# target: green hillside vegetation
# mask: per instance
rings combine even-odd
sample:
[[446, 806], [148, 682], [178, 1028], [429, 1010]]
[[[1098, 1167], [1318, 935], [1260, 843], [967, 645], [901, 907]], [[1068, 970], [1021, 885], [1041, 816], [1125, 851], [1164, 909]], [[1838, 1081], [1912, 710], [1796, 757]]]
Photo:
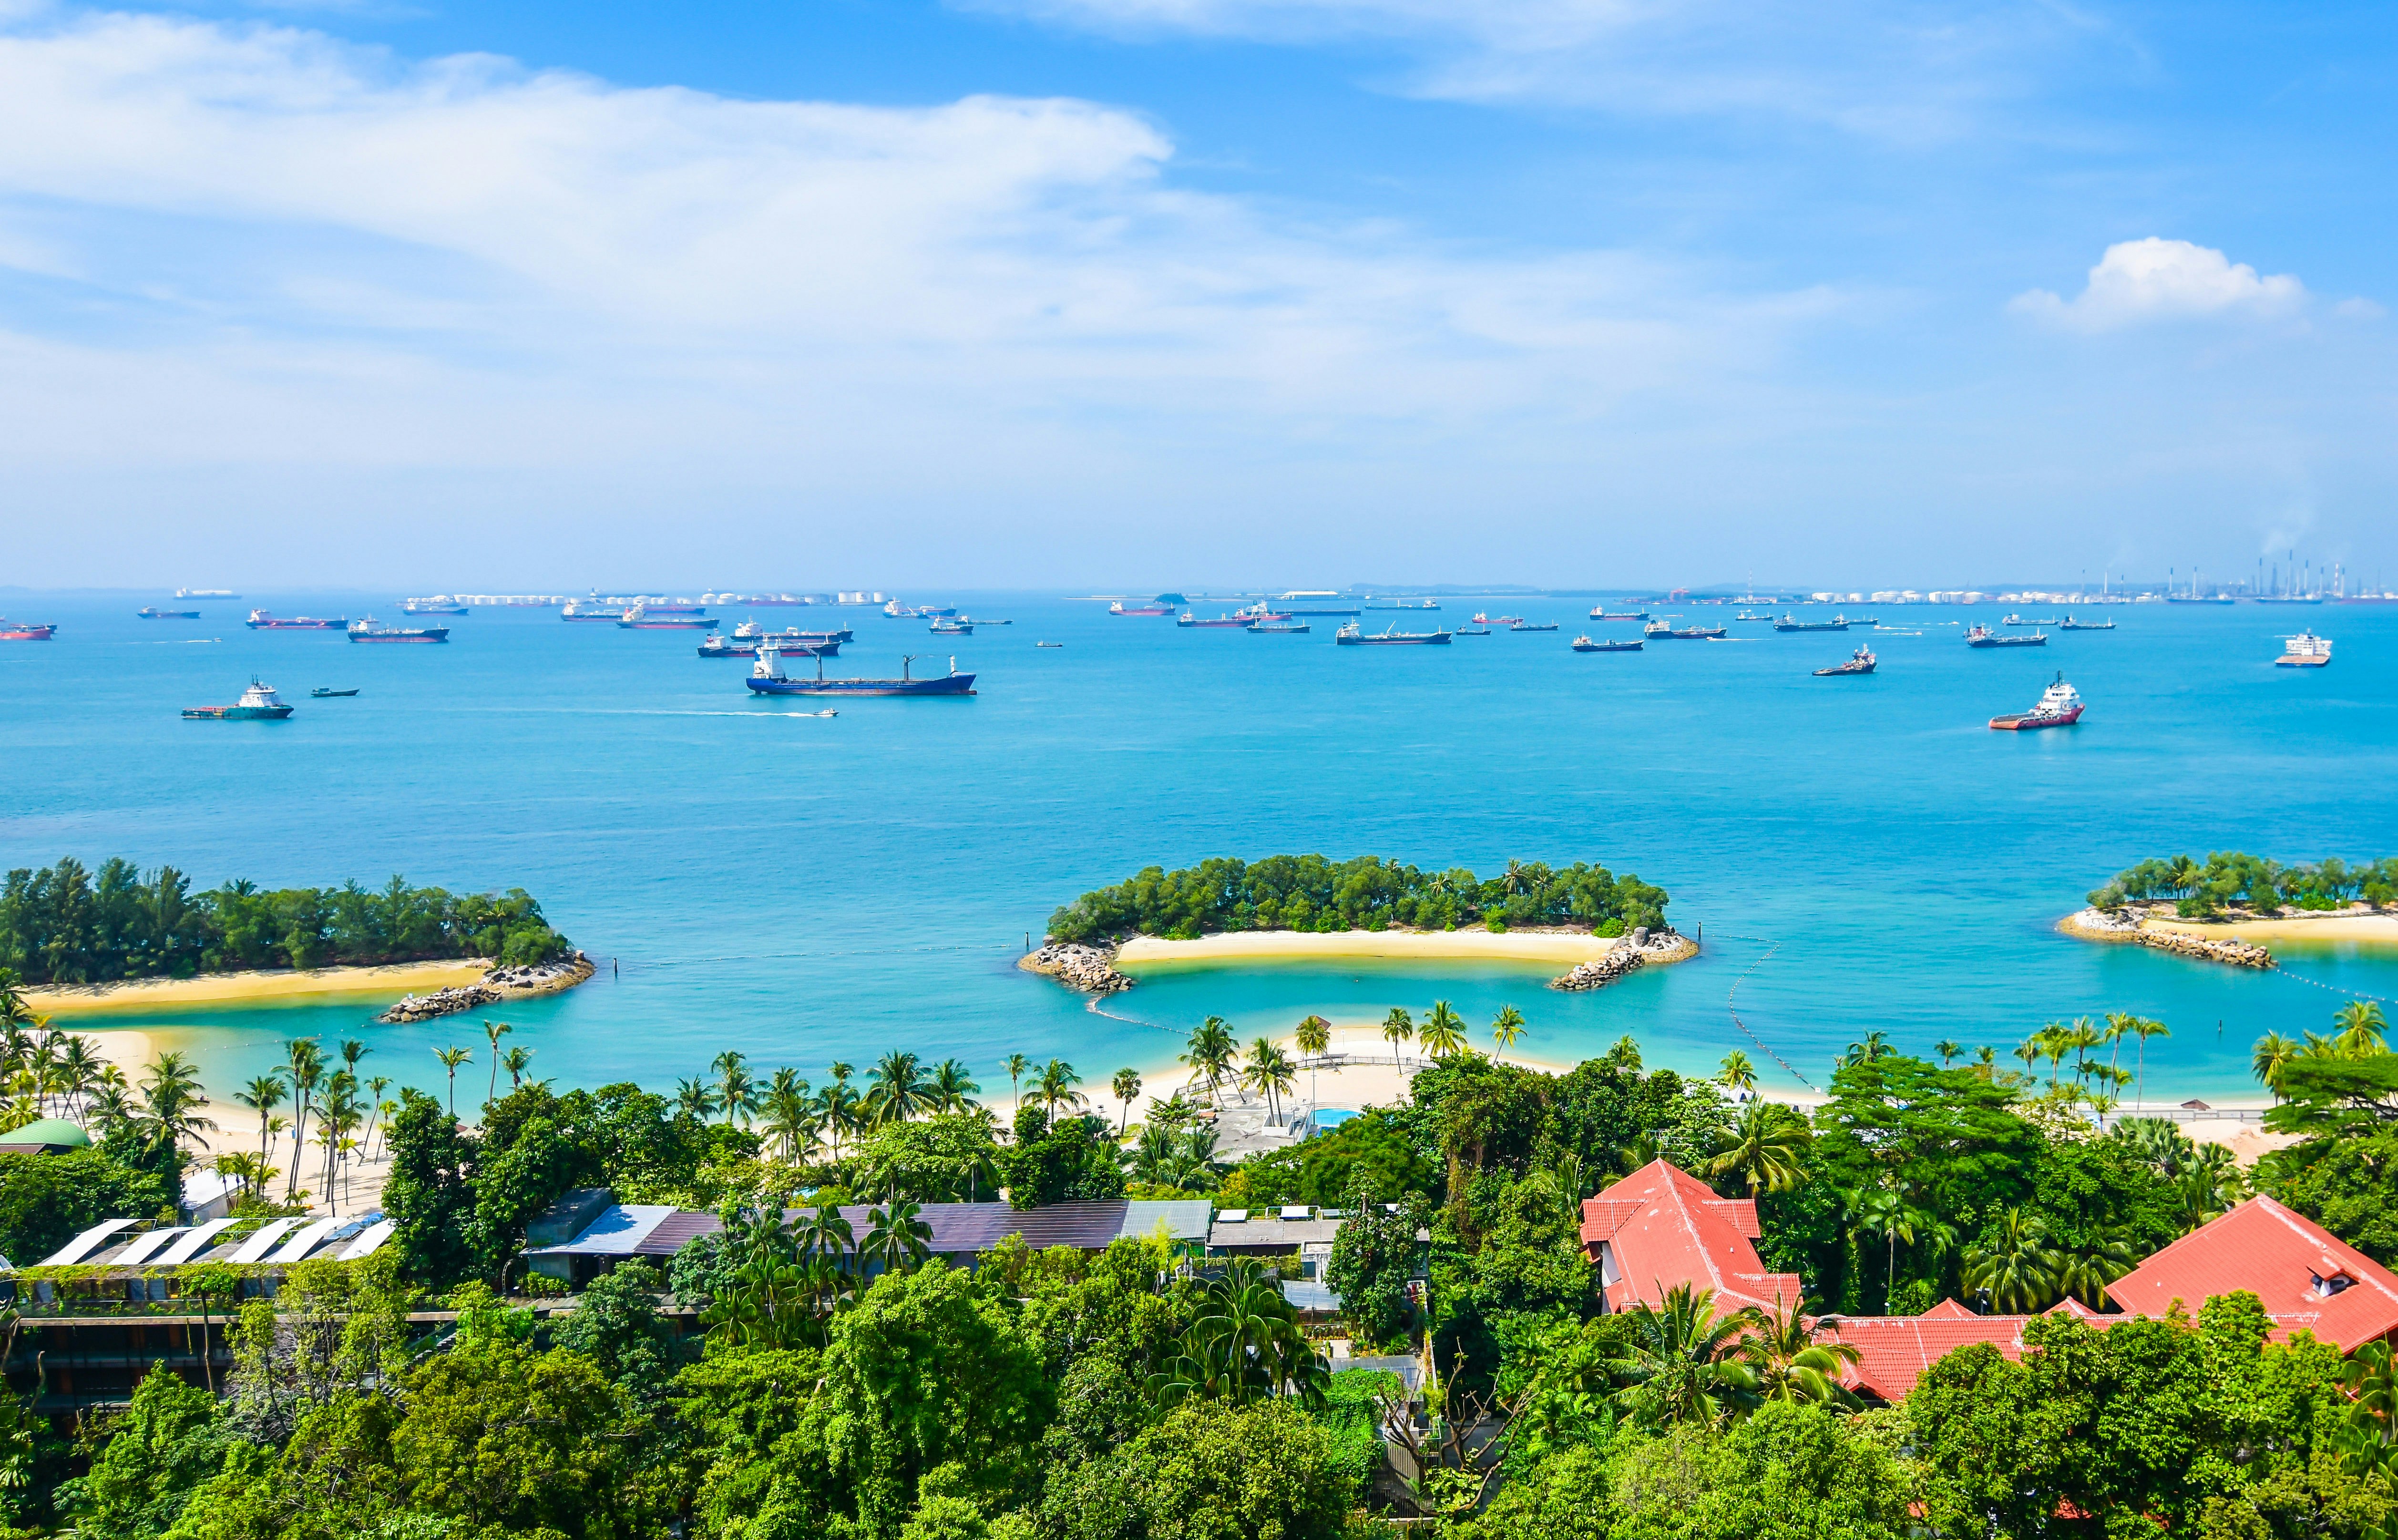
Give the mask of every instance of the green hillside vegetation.
[[1362, 857], [1336, 863], [1319, 855], [1271, 857], [1253, 862], [1220, 857], [1173, 871], [1151, 866], [1125, 883], [1084, 894], [1052, 915], [1047, 934], [1057, 941], [1092, 943], [1142, 935], [1188, 939], [1217, 932], [1277, 929], [1317, 932], [1398, 927], [1437, 930], [1481, 924], [1494, 930], [1534, 925], [1585, 925], [1605, 936], [1664, 925], [1668, 895], [1630, 874], [1615, 878], [1607, 869], [1580, 862], [1565, 868], [1511, 861], [1502, 874], [1485, 880], [1463, 867], [1429, 871], [1391, 859]]
[[2305, 911], [2335, 911], [2360, 900], [2379, 907], [2398, 901], [2398, 858], [2351, 864], [2331, 857], [2315, 865], [2288, 866], [2239, 852], [2214, 852], [2202, 860], [2187, 856], [2143, 860], [2087, 897], [2091, 906], [2112, 909], [2132, 901], [2175, 900], [2178, 913], [2189, 918], [2215, 918], [2236, 904], [2261, 915], [2277, 913], [2286, 907]]
[[551, 961], [571, 952], [569, 941], [547, 924], [536, 900], [519, 888], [501, 895], [454, 895], [437, 887], [412, 887], [397, 874], [378, 892], [351, 882], [340, 887], [263, 890], [245, 880], [194, 893], [184, 874], [164, 866], [146, 877], [123, 858], [110, 858], [94, 872], [70, 857], [47, 869], [16, 869], [0, 884], [0, 963], [27, 985], [81, 984], [262, 968], [304, 968], [475, 957], [519, 965]]

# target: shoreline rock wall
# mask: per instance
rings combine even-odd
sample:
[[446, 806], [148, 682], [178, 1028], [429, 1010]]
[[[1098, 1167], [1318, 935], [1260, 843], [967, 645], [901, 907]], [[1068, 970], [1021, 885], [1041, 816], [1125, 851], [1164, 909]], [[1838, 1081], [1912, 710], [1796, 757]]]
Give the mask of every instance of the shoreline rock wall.
[[1623, 940], [1601, 958], [1578, 964], [1565, 974], [1550, 981], [1549, 988], [1569, 992], [1597, 989], [1650, 964], [1677, 962], [1698, 953], [1698, 942], [1673, 931], [1649, 932], [1643, 927]]
[[415, 1022], [503, 1003], [507, 1000], [560, 992], [585, 982], [596, 973], [596, 966], [586, 954], [578, 951], [565, 960], [531, 966], [495, 966], [488, 970], [480, 982], [437, 991], [425, 995], [407, 995], [375, 1019], [384, 1024], [399, 1024]]
[[1112, 993], [1132, 988], [1136, 980], [1113, 968], [1114, 952], [1109, 949], [1071, 943], [1049, 943], [1019, 959], [1018, 967], [1052, 978], [1070, 988], [1091, 994]]
[[2149, 928], [2137, 914], [2085, 908], [2066, 919], [2059, 928], [2087, 939], [2127, 942], [2185, 957], [2257, 969], [2271, 969], [2278, 965], [2270, 951], [2263, 946], [2230, 938], [2206, 937], [2171, 929]]

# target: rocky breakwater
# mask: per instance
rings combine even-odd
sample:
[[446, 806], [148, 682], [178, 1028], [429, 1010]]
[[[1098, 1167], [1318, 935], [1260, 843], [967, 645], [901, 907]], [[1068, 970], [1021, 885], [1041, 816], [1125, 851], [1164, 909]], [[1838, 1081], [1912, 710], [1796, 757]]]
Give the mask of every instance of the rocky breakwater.
[[578, 951], [564, 960], [527, 966], [493, 966], [476, 983], [437, 991], [424, 995], [407, 995], [375, 1020], [385, 1024], [399, 1024], [424, 1020], [498, 1004], [507, 1000], [559, 992], [586, 981], [596, 973], [596, 966], [587, 955]]
[[1698, 953], [1698, 942], [1669, 930], [1652, 932], [1642, 926], [1597, 959], [1578, 964], [1565, 974], [1550, 981], [1549, 987], [1563, 991], [1583, 991], [1599, 988], [1648, 965], [1680, 961]]
[[2276, 967], [2275, 960], [2267, 947], [2226, 937], [2212, 937], [2150, 925], [2139, 915], [2129, 912], [2086, 909], [2068, 918], [2060, 928], [2086, 939], [2124, 941], [2193, 959], [2262, 970]]
[[1086, 993], [1104, 994], [1130, 989], [1136, 980], [1113, 968], [1114, 953], [1111, 950], [1080, 944], [1049, 943], [1019, 959], [1018, 967], [1055, 979], [1068, 987]]

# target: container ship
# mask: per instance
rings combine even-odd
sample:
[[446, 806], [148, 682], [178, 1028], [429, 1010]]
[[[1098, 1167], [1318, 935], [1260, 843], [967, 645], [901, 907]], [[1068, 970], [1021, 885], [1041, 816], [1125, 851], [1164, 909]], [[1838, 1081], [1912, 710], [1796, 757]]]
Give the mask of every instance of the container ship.
[[1878, 659], [1867, 646], [1860, 645], [1849, 660], [1839, 665], [1813, 670], [1813, 677], [1836, 677], [1872, 674], [1877, 667]]
[[45, 623], [39, 624], [17, 622], [0, 619], [0, 641], [35, 641], [46, 642], [53, 639], [56, 628], [55, 624]]
[[2278, 667], [2293, 668], [2327, 666], [2331, 658], [2332, 644], [2330, 640], [2314, 635], [2310, 628], [2296, 636], [2286, 639], [2284, 654], [2275, 661]]
[[1851, 623], [1842, 615], [1837, 615], [1829, 620], [1814, 621], [1800, 620], [1791, 614], [1786, 613], [1773, 623], [1774, 631], [1781, 632], [1847, 631]]
[[348, 640], [355, 643], [447, 644], [450, 628], [442, 627], [411, 628], [382, 627], [371, 615], [351, 623], [347, 628]]
[[974, 695], [975, 674], [958, 672], [952, 656], [948, 675], [917, 682], [911, 675], [913, 654], [903, 659], [903, 677], [898, 680], [856, 678], [829, 680], [823, 676], [821, 655], [818, 659], [815, 678], [789, 679], [783, 670], [780, 649], [763, 648], [747, 682], [752, 692], [769, 695], [880, 696], [955, 696]]
[[2007, 635], [1992, 632], [1987, 625], [1977, 624], [1965, 633], [1964, 639], [1969, 646], [1976, 648], [1994, 648], [2043, 646], [2047, 639], [2044, 632], [2036, 631], [2024, 635]]
[[1362, 633], [1354, 621], [1342, 625], [1336, 633], [1336, 644], [1344, 646], [1366, 645], [1448, 645], [1451, 643], [1451, 633], [1445, 629], [1428, 633], [1400, 632], [1395, 630], [1395, 622], [1382, 633], [1368, 635]]
[[295, 708], [281, 701], [274, 688], [254, 679], [235, 705], [185, 708], [181, 714], [186, 720], [282, 720], [290, 716]]
[[277, 617], [263, 609], [254, 609], [244, 624], [250, 629], [293, 629], [333, 630], [345, 629], [349, 624], [345, 617], [323, 618], [303, 616]]
[[1989, 720], [1988, 726], [1995, 730], [2020, 731], [2071, 725], [2077, 722], [2084, 710], [2084, 704], [2073, 687], [2064, 682], [2060, 673], [2028, 712], [1996, 716]]

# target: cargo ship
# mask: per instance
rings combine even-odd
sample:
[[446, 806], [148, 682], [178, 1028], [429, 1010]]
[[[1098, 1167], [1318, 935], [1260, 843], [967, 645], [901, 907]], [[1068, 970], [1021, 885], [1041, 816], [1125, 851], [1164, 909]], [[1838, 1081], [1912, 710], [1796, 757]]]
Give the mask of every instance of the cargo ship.
[[950, 615], [934, 617], [927, 628], [932, 635], [972, 635], [974, 628], [973, 622]]
[[1646, 626], [1643, 632], [1644, 637], [1664, 640], [1705, 640], [1724, 638], [1728, 633], [1727, 628], [1719, 626], [1711, 628], [1700, 627], [1674, 628], [1666, 620], [1657, 620]]
[[1577, 636], [1572, 644], [1572, 650], [1578, 653], [1614, 652], [1644, 651], [1645, 642], [1639, 640], [1623, 641], [1596, 641], [1585, 634]]
[[1336, 633], [1336, 644], [1345, 646], [1367, 645], [1449, 645], [1452, 634], [1445, 629], [1428, 633], [1399, 632], [1394, 629], [1395, 622], [1382, 633], [1367, 635], [1362, 633], [1356, 622], [1353, 621], [1342, 626]]
[[2028, 712], [1996, 716], [1989, 720], [1988, 726], [1995, 730], [2020, 731], [2070, 725], [2077, 722], [2084, 710], [2084, 704], [2073, 687], [2064, 682], [2060, 673]]
[[2332, 643], [2329, 639], [2315, 636], [2310, 628], [2296, 636], [2286, 639], [2284, 654], [2275, 661], [2278, 668], [2326, 667], [2331, 659]]
[[35, 641], [46, 642], [53, 639], [56, 628], [55, 624], [46, 623], [41, 624], [14, 622], [0, 618], [0, 641]]
[[2085, 631], [2110, 630], [2117, 628], [2111, 617], [2100, 622], [2076, 621], [2068, 612], [2058, 624], [2058, 629], [2069, 631]]
[[148, 606], [137, 612], [137, 619], [195, 619], [200, 617], [201, 612], [182, 610], [169, 610]]
[[1108, 613], [1111, 615], [1129, 617], [1162, 617], [1173, 615], [1176, 612], [1172, 606], [1161, 603], [1138, 604], [1130, 607], [1119, 601], [1111, 603]]
[[846, 627], [831, 630], [805, 630], [793, 628], [777, 632], [768, 630], [755, 621], [746, 621], [735, 627], [732, 634], [734, 641], [759, 642], [775, 641], [786, 643], [786, 651], [796, 649], [789, 644], [798, 643], [811, 646], [855, 642], [854, 629]]
[[183, 709], [182, 718], [192, 720], [281, 720], [290, 717], [295, 709], [290, 705], [281, 702], [273, 687], [254, 679], [235, 705]]
[[2037, 631], [2025, 635], [2004, 635], [1992, 632], [1987, 626], [1977, 624], [1966, 632], [1964, 638], [1969, 646], [1976, 648], [1991, 648], [2043, 646], [2046, 640], [2045, 633]]
[[1828, 621], [1811, 621], [1799, 620], [1793, 614], [1786, 613], [1773, 623], [1773, 628], [1778, 632], [1846, 631], [1851, 624], [1844, 615], [1837, 615]]
[[448, 643], [449, 628], [440, 627], [417, 628], [383, 627], [370, 615], [351, 623], [347, 628], [348, 640], [354, 643]]
[[236, 600], [241, 597], [232, 590], [213, 589], [197, 589], [179, 588], [173, 596], [177, 600]]
[[1504, 615], [1493, 617], [1482, 613], [1477, 613], [1471, 617], [1471, 624], [1497, 628], [1512, 628], [1521, 623], [1520, 617]]
[[713, 630], [717, 624], [701, 614], [677, 611], [653, 611], [643, 605], [636, 605], [625, 611], [614, 624], [623, 628], [648, 629]]
[[1878, 659], [1866, 645], [1860, 645], [1848, 661], [1837, 666], [1813, 670], [1813, 677], [1832, 677], [1870, 674], [1876, 670]]
[[264, 609], [254, 609], [244, 624], [250, 629], [301, 629], [328, 630], [345, 629], [349, 624], [345, 617], [321, 618], [304, 616], [276, 617]]
[[434, 597], [407, 599], [403, 602], [403, 612], [410, 615], [465, 615], [468, 613], [467, 607], [450, 596], [432, 596]]
[[1556, 632], [1560, 628], [1556, 623], [1537, 623], [1523, 619], [1516, 619], [1507, 628], [1512, 632]]
[[1353, 617], [1360, 615], [1361, 609], [1355, 602], [1344, 604], [1338, 592], [1320, 590], [1292, 590], [1281, 595], [1274, 602], [1280, 613], [1294, 617], [1305, 616]]
[[1250, 634], [1305, 634], [1311, 632], [1311, 626], [1305, 621], [1280, 620], [1263, 621], [1250, 625], [1246, 629]]
[[1216, 617], [1204, 619], [1196, 617], [1192, 612], [1186, 611], [1177, 617], [1176, 624], [1179, 628], [1245, 628], [1256, 623], [1250, 616], [1235, 615], [1220, 615]]
[[697, 655], [707, 658], [755, 658], [762, 648], [771, 646], [787, 655], [828, 656], [838, 655], [841, 642], [828, 639], [819, 641], [802, 640], [787, 633], [753, 639], [738, 639], [729, 642], [720, 636], [710, 635], [696, 648]]
[[613, 624], [620, 621], [626, 612], [624, 607], [601, 605], [595, 601], [570, 601], [563, 608], [560, 618], [568, 622], [609, 623]]
[[1368, 611], [1437, 611], [1442, 607], [1436, 601], [1427, 599], [1415, 601], [1397, 600], [1379, 603], [1368, 601], [1362, 606]]
[[973, 696], [976, 674], [957, 672], [953, 656], [948, 675], [921, 681], [912, 680], [911, 669], [914, 654], [904, 658], [902, 679], [828, 679], [823, 676], [821, 655], [817, 660], [816, 676], [812, 679], [789, 679], [783, 670], [779, 648], [762, 648], [747, 684], [751, 691], [769, 695], [940, 696]]
[[1594, 606], [1586, 617], [1595, 621], [1638, 621], [1645, 622], [1650, 618], [1649, 612], [1606, 612], [1602, 606]]

